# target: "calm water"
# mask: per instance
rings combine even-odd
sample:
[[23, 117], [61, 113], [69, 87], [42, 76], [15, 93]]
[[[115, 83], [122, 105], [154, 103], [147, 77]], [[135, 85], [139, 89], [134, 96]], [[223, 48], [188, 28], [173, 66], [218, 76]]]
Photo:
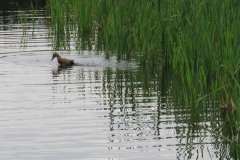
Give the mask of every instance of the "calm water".
[[[218, 159], [222, 158], [221, 147], [221, 139], [205, 130], [193, 128], [188, 122], [190, 115], [181, 102], [181, 95], [173, 98], [172, 79], [164, 79], [163, 69], [157, 72], [140, 68], [136, 62], [117, 62], [114, 56], [108, 60], [104, 58], [104, 52], [97, 52], [94, 48], [94, 39], [92, 39], [93, 50], [84, 50], [77, 52], [72, 42], [70, 51], [57, 51], [61, 56], [74, 60], [79, 64], [69, 68], [58, 67], [57, 60], [50, 61], [53, 53], [49, 26], [44, 17], [44, 11], [39, 11], [34, 25], [30, 23], [25, 25], [27, 32], [23, 35], [17, 12], [1, 12], [0, 23], [0, 121], [0, 153], [1, 159], [100, 159], [134, 159], [139, 160], [152, 159]], [[217, 129], [221, 125], [217, 115], [220, 108], [203, 104], [203, 113], [199, 114], [200, 124], [209, 127], [214, 125]], [[173, 99], [179, 99], [178, 103]]]

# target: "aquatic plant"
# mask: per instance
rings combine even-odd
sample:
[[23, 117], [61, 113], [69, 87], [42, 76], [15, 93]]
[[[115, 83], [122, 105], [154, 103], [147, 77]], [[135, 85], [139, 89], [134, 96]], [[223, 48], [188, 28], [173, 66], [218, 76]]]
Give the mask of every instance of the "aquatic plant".
[[[116, 53], [118, 59], [137, 59], [142, 65], [154, 67], [165, 65], [170, 69], [173, 76], [179, 78], [181, 85], [185, 86], [182, 92], [186, 106], [198, 111], [200, 102], [210, 96], [218, 96], [222, 103], [228, 110], [227, 114], [230, 118], [232, 123], [232, 135], [239, 137], [240, 131], [239, 123], [240, 121], [240, 111], [237, 109], [239, 105], [239, 83], [240, 79], [239, 75], [240, 51], [239, 43], [240, 31], [238, 28], [240, 25], [238, 18], [240, 15], [239, 9], [240, 1], [236, 0], [231, 0], [221, 1], [217, 0], [207, 1], [202, 0], [196, 1], [181, 1], [177, 0], [167, 1], [154, 0], [150, 1], [146, 0], [140, 1], [118, 0], [90, 0], [86, 1], [64, 0], [48, 0], [48, 11], [51, 16], [52, 29], [52, 33], [54, 37], [54, 49], [69, 49], [69, 44], [71, 36], [76, 39], [76, 49], [80, 49], [84, 46], [83, 37], [87, 34], [93, 37], [98, 36], [102, 36], [101, 41], [95, 41], [95, 46], [101, 46], [99, 43], [103, 44], [103, 50], [107, 52]], [[235, 153], [239, 156], [239, 147], [235, 145]], [[233, 140], [233, 144], [238, 144], [240, 140], [237, 138]]]

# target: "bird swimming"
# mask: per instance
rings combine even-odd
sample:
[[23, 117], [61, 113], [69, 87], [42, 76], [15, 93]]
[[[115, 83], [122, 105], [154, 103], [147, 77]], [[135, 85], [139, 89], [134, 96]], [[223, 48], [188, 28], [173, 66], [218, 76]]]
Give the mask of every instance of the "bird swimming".
[[56, 56], [57, 58], [58, 63], [62, 66], [70, 66], [74, 65], [74, 60], [69, 60], [65, 58], [61, 58], [57, 53], [54, 53], [52, 57], [51, 62]]

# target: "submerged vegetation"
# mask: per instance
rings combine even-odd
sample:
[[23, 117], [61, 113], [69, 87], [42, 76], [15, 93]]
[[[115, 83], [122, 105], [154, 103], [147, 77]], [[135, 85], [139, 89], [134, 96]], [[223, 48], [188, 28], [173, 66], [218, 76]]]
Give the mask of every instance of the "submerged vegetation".
[[240, 25], [239, 17], [240, 13], [239, 9], [240, 5], [240, 0], [227, 0], [223, 1], [215, 0], [208, 1], [202, 0], [195, 1], [185, 0], [173, 0], [169, 1], [155, 0], [143, 0], [141, 1], [125, 0], [47, 0], [47, 10], [51, 17], [51, 21], [52, 33], [54, 42], [53, 46], [54, 50], [69, 49], [71, 39], [75, 38], [77, 51], [82, 49], [85, 44], [84, 37], [88, 36], [96, 38], [95, 45], [97, 50], [104, 50], [107, 55], [109, 52], [117, 54], [118, 59], [136, 59], [144, 66], [149, 66], [155, 68], [159, 66], [164, 66], [178, 81], [184, 88], [180, 93], [183, 95], [186, 106], [192, 108], [193, 114], [197, 114], [201, 109], [201, 102], [210, 96], [216, 96], [221, 102], [229, 129], [222, 134], [227, 137], [227, 141], [231, 144], [231, 153], [233, 158], [240, 157], [240, 124], [240, 112], [238, 108], [240, 105], [240, 76], [239, 72], [240, 56], [240, 31], [238, 28]]

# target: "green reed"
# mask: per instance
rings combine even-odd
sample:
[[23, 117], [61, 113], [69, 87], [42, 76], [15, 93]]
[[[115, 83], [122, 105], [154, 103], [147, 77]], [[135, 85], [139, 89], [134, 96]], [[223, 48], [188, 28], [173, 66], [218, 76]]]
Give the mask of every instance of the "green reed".
[[[186, 105], [198, 109], [202, 101], [211, 95], [217, 96], [222, 95], [219, 99], [228, 106], [229, 114], [232, 113], [233, 106], [239, 106], [239, 90], [238, 83], [240, 80], [239, 74], [240, 53], [240, 38], [239, 22], [240, 13], [239, 9], [240, 1], [236, 0], [231, 0], [221, 1], [217, 0], [207, 1], [202, 0], [194, 1], [187, 0], [185, 1], [174, 0], [170, 1], [152, 0], [135, 1], [123, 0], [82, 0], [78, 1], [72, 0], [48, 0], [49, 4], [49, 9], [52, 19], [52, 32], [54, 36], [55, 49], [69, 48], [61, 46], [69, 46], [70, 35], [74, 35], [76, 39], [76, 48], [80, 50], [83, 45], [83, 35], [86, 33], [94, 37], [97, 33], [103, 37], [101, 42], [96, 42], [95, 46], [102, 46], [97, 43], [103, 43], [103, 48], [107, 53], [111, 52], [117, 54], [118, 59], [137, 59], [142, 65], [156, 67], [164, 64], [170, 66], [171, 72], [175, 77], [179, 77], [179, 80], [185, 88], [181, 91], [184, 97]], [[235, 121], [232, 126], [237, 128], [237, 136], [239, 133], [240, 111], [237, 110], [237, 116], [229, 115], [235, 118], [231, 121]]]
[[[23, 38], [26, 34], [28, 29], [29, 28], [24, 25], [31, 23], [32, 23], [32, 24], [34, 27], [35, 19], [35, 18], [37, 14], [37, 6], [34, 7], [32, 0], [30, 4], [29, 4], [31, 9], [30, 11], [26, 11], [22, 10], [20, 6], [19, 6], [17, 2], [16, 3], [16, 4], [18, 8], [19, 16], [19, 20], [22, 26], [23, 32]], [[32, 29], [32, 36], [34, 36], [34, 28], [33, 26]], [[31, 15], [31, 19], [30, 17]], [[35, 2], [36, 4], [36, 1]]]

